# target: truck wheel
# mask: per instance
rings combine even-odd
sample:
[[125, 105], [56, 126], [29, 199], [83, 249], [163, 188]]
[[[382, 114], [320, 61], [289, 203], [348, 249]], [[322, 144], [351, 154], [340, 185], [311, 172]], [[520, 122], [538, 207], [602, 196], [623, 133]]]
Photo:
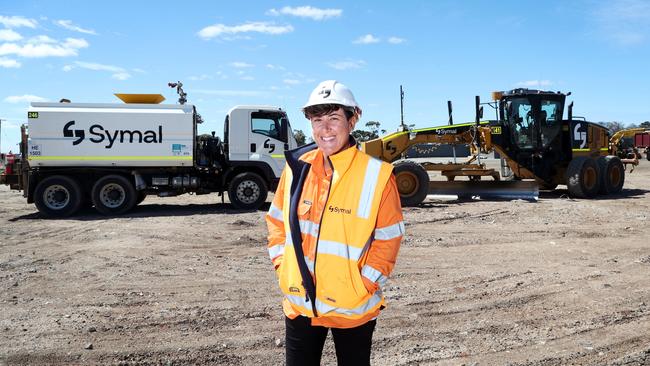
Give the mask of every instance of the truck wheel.
[[92, 200], [95, 207], [99, 212], [105, 215], [116, 215], [121, 214], [129, 210], [135, 206], [137, 197], [136, 191], [132, 183], [126, 178], [120, 175], [108, 175], [99, 179], [94, 185], [92, 189]]
[[146, 191], [142, 190], [138, 191], [137, 190], [136, 196], [137, 194], [136, 205], [138, 205], [144, 201], [147, 195]]
[[78, 183], [75, 179], [65, 176], [55, 175], [46, 178], [37, 185], [34, 195], [35, 205], [39, 211], [49, 217], [66, 217], [71, 215], [78, 211], [82, 203], [82, 191]]
[[625, 180], [625, 169], [619, 157], [609, 155], [611, 156], [601, 157], [597, 159], [601, 176], [600, 188], [599, 193], [604, 194], [614, 194], [621, 191]]
[[236, 208], [249, 210], [254, 209], [258, 209], [266, 200], [268, 193], [268, 189], [263, 179], [256, 173], [247, 172], [236, 175], [229, 185], [228, 192], [229, 200]]
[[402, 161], [395, 164], [393, 172], [395, 176], [402, 206], [416, 206], [423, 202], [428, 193], [429, 185], [429, 178], [428, 174], [421, 165], [411, 161]]
[[600, 186], [600, 176], [598, 166], [595, 160], [587, 157], [577, 157], [571, 161], [568, 167], [566, 175], [566, 183], [570, 196], [580, 198], [593, 198], [598, 193]]

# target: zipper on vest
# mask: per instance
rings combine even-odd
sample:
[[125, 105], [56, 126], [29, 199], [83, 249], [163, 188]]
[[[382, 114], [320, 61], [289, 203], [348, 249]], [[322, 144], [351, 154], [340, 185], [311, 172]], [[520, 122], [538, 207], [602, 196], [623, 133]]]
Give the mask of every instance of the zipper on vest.
[[322, 225], [323, 218], [325, 214], [330, 193], [332, 188], [332, 184], [334, 173], [334, 166], [328, 156], [327, 158], [329, 163], [332, 168], [332, 172], [328, 189], [325, 202], [325, 206], [322, 212], [321, 211], [321, 216], [319, 222], [319, 229], [318, 234], [316, 240], [316, 244], [314, 256], [314, 288], [316, 293], [315, 295], [313, 311], [314, 309], [314, 316], [317, 317], [318, 315], [316, 312], [316, 303], [317, 293], [316, 266], [318, 250], [318, 247]]

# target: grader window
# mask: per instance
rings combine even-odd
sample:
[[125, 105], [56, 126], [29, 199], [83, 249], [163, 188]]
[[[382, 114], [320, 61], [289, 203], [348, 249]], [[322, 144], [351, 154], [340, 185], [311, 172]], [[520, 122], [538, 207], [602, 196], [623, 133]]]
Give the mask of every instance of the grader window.
[[510, 100], [505, 111], [508, 125], [510, 126], [512, 142], [520, 148], [532, 148], [534, 145], [535, 137], [535, 120], [530, 102], [527, 98], [515, 98]]
[[561, 102], [550, 100], [541, 100], [541, 109], [539, 119], [543, 147], [548, 147], [552, 142], [561, 131]]

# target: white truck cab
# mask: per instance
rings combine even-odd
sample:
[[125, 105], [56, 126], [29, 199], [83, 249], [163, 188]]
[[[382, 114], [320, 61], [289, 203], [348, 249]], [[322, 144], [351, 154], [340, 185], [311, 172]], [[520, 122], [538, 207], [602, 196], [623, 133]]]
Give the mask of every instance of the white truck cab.
[[296, 148], [297, 144], [286, 113], [281, 108], [261, 105], [242, 105], [233, 107], [228, 113], [224, 126], [224, 141], [229, 162], [251, 162], [269, 166], [272, 170], [275, 177], [279, 177], [285, 162], [284, 151]]

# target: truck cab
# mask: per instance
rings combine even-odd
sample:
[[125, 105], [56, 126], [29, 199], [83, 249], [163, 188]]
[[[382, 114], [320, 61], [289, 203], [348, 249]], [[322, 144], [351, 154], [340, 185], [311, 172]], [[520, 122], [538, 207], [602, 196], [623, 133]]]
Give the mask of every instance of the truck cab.
[[271, 168], [273, 176], [279, 177], [284, 167], [284, 151], [296, 148], [297, 144], [285, 111], [277, 107], [267, 106], [243, 105], [234, 107], [228, 112], [224, 125], [224, 140], [225, 154], [231, 163], [245, 163], [249, 165], [267, 166]]

